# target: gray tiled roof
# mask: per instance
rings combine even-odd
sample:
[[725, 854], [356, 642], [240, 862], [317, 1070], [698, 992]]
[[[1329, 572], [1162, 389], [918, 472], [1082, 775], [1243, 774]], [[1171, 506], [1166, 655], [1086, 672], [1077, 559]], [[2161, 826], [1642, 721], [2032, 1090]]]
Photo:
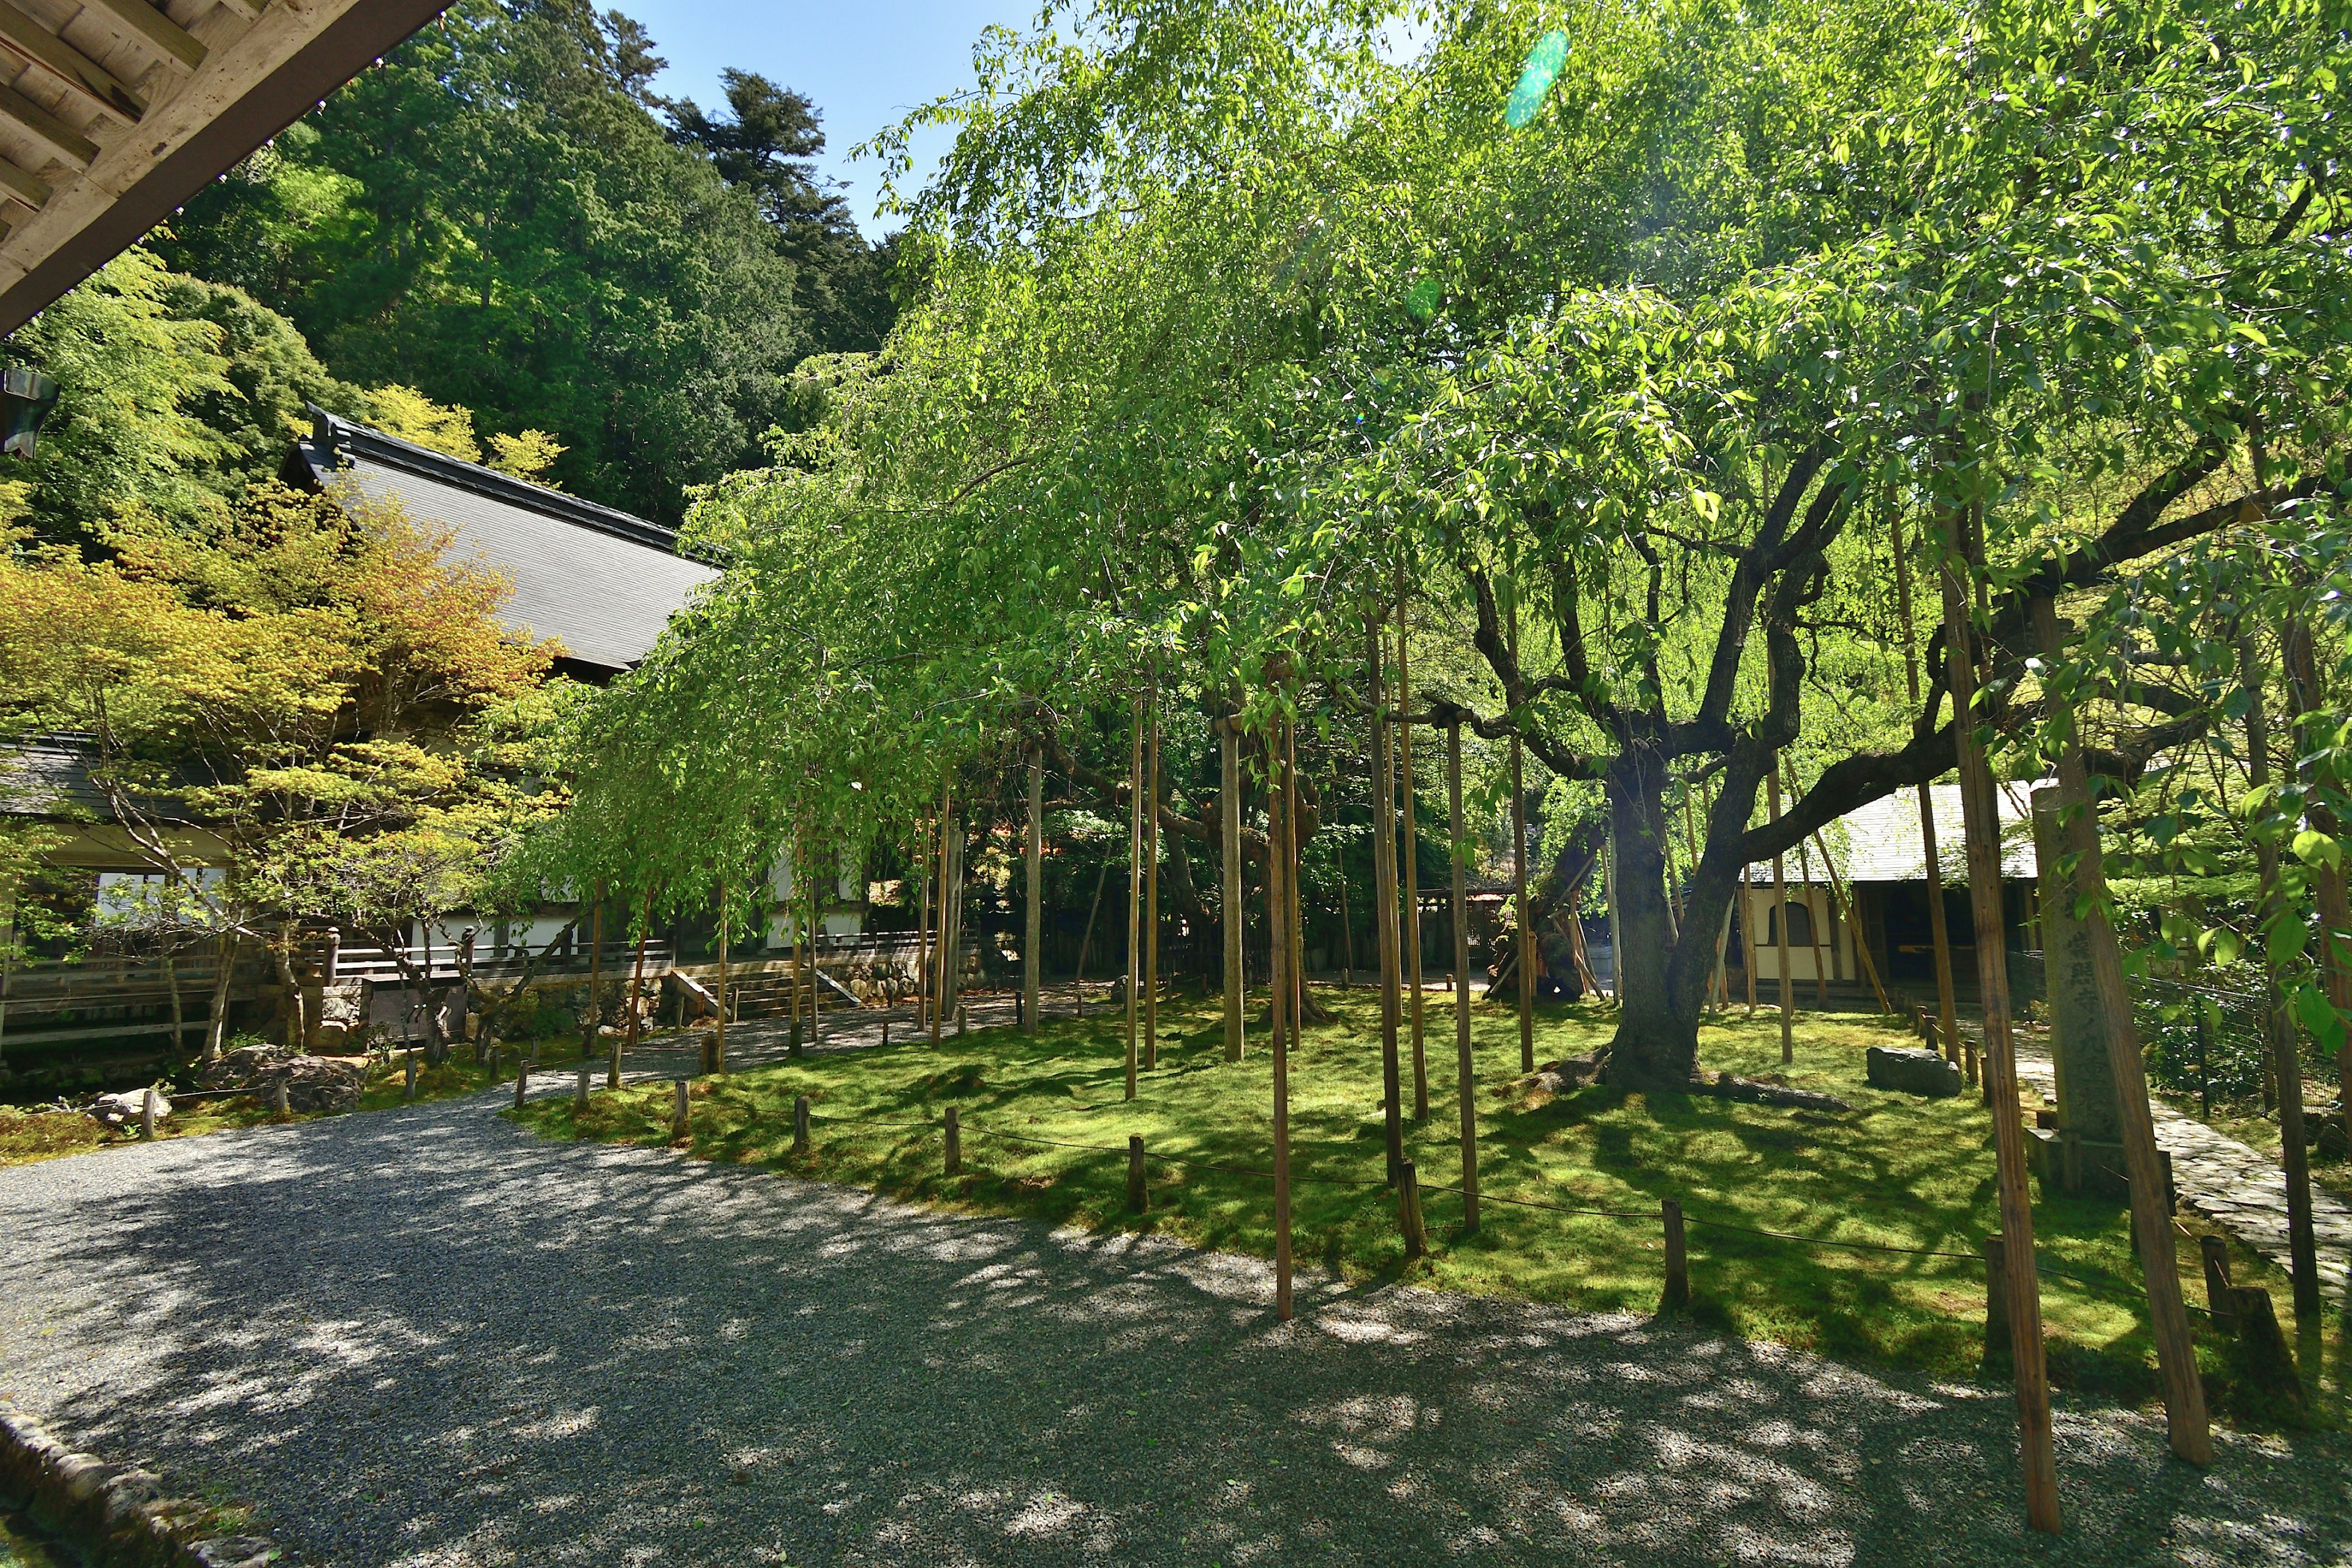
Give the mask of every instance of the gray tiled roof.
[[514, 591], [501, 618], [541, 637], [559, 637], [569, 659], [613, 673], [642, 661], [672, 616], [686, 605], [695, 589], [719, 575], [715, 566], [677, 554], [674, 533], [656, 524], [432, 451], [314, 408], [314, 437], [296, 453], [312, 482], [326, 487], [348, 483], [371, 500], [397, 502], [413, 521], [452, 529], [459, 554], [479, 558], [509, 576]]
[[[1906, 788], [1864, 806], [1829, 825], [1822, 834], [1843, 878], [1853, 882], [1903, 882], [1925, 880], [1925, 857], [1916, 791]], [[2030, 791], [2037, 785], [2016, 783], [1997, 785], [1996, 795], [2001, 826], [2004, 877], [2030, 880], [2039, 874], [2031, 823]], [[1958, 783], [1930, 785], [1941, 872], [1948, 884], [1966, 881], [1963, 809]], [[1783, 862], [1791, 880], [1800, 877], [1800, 858], [1792, 851]], [[1769, 862], [1750, 868], [1751, 879], [1769, 881]]]

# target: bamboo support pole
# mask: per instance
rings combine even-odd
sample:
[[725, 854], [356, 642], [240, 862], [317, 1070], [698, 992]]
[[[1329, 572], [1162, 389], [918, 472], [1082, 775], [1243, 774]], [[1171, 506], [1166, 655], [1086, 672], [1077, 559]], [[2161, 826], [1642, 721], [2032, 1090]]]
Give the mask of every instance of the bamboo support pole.
[[730, 887], [721, 881], [718, 941], [718, 1012], [714, 1028], [712, 1051], [706, 1071], [722, 1074], [725, 1070], [725, 1030], [728, 1020], [729, 996], [730, 921], [731, 915]]
[[1096, 927], [1100, 901], [1106, 882], [1109, 862], [1107, 858], [1098, 869], [1097, 883], [1090, 902], [1088, 916], [1077, 957], [1074, 984], [1076, 1016], [1083, 1019], [1085, 1004], [1084, 979], [1092, 934]]
[[[2280, 1124], [2283, 1173], [2285, 1176], [2294, 1299], [2299, 1322], [2315, 1322], [2321, 1308], [2307, 1146], [2303, 1110], [2304, 1078], [2295, 1024], [2285, 1011], [2276, 973], [2265, 952], [2264, 968], [2267, 984], [2265, 1032], [2271, 1051]], [[2247, 697], [2246, 731], [2249, 785], [2259, 791], [2271, 783], [2270, 733], [2262, 672], [2250, 636], [2242, 634], [2239, 646], [2241, 688]], [[2266, 838], [2256, 842], [2262, 924], [2266, 927], [2282, 918], [2276, 844]]]
[[1041, 747], [1032, 747], [1027, 770], [1026, 874], [1024, 945], [1024, 1022], [1025, 1034], [1035, 1037], [1040, 1028], [1043, 920], [1042, 840], [1044, 758]]
[[[1276, 1021], [1273, 1033], [1273, 1155], [1276, 1241], [1276, 1315], [1278, 1321], [1289, 1321], [1293, 1315], [1292, 1213], [1289, 1163], [1287, 1050], [1279, 1017], [1284, 990], [1278, 980], [1271, 987]], [[1287, 858], [1269, 835], [1269, 868]]]
[[[1916, 789], [1930, 921], [1932, 957], [1937, 989], [1937, 1019], [1947, 1059], [1958, 1066], [1962, 1056], [1948, 931], [1931, 784], [1922, 784]], [[1907, 551], [1903, 539], [1899, 517], [1889, 518], [1910, 702], [1916, 710], [1921, 700], [1921, 681]]]
[[1129, 866], [1125, 973], [1125, 1099], [1132, 1100], [1137, 1094], [1139, 1003], [1142, 885], [1144, 765], [1144, 728], [1142, 699], [1139, 693], [1131, 701]]
[[1394, 862], [1393, 783], [1390, 769], [1389, 720], [1382, 679], [1383, 639], [1377, 612], [1367, 618], [1369, 664], [1371, 673], [1374, 811], [1372, 827], [1375, 880], [1374, 914], [1381, 965], [1383, 1097], [1388, 1183], [1393, 1186], [1403, 1158], [1399, 1047], [1399, 961]]
[[1517, 1018], [1522, 1073], [1534, 1071], [1533, 1020], [1532, 1008], [1535, 971], [1535, 935], [1528, 898], [1523, 747], [1520, 738], [1514, 732], [1509, 744], [1512, 798], [1513, 861], [1517, 936], [1516, 984]]
[[1230, 716], [1219, 721], [1222, 890], [1221, 920], [1223, 956], [1224, 1054], [1229, 1062], [1244, 1060], [1245, 1038], [1239, 742], [1237, 720]]
[[[1773, 897], [1772, 923], [1776, 935], [1776, 957], [1779, 973], [1781, 1059], [1784, 1065], [1793, 1063], [1794, 992], [1790, 971], [1784, 854], [1776, 851], [1773, 860]], [[1769, 820], [1777, 824], [1780, 816], [1780, 787], [1776, 765], [1767, 777]]]
[[1405, 570], [1401, 558], [1396, 569], [1399, 743], [1402, 814], [1400, 849], [1402, 859], [1404, 979], [1410, 1001], [1410, 1044], [1413, 1082], [1413, 1116], [1416, 1122], [1425, 1121], [1429, 1113], [1428, 1075], [1424, 1038], [1423, 954], [1418, 874], [1417, 805], [1414, 780], [1409, 651], [1410, 602], [1405, 591]]
[[1142, 809], [1145, 890], [1143, 975], [1143, 1068], [1156, 1071], [1158, 1052], [1157, 1011], [1159, 983], [1159, 942], [1160, 923], [1159, 824], [1160, 724], [1156, 679], [1147, 697], [1149, 718]]
[[2055, 1534], [2061, 1523], [2030, 1194], [2010, 1018], [2000, 893], [2002, 869], [1999, 816], [1992, 778], [1976, 737], [1975, 638], [1960, 584], [1949, 564], [1941, 572], [1958, 771], [1960, 774], [1969, 889], [1984, 1016], [1984, 1074], [1995, 1131], [1997, 1190], [2007, 1266], [2004, 1272], [2029, 1528]]
[[1854, 900], [1844, 885], [1820, 834], [1817, 830], [1813, 837], [1814, 847], [1822, 856], [1827, 871], [1832, 898], [1842, 909], [1854, 946], [1859, 964], [1872, 986], [1882, 1015], [1891, 1015], [1895, 1010], [1869, 948]]
[[[2077, 732], [2070, 732], [2058, 760], [2066, 844], [2075, 862], [2073, 880], [2077, 900], [2089, 905], [2084, 920], [2117, 1100], [2132, 1214], [2166, 1400], [2170, 1445], [2175, 1455], [2200, 1467], [2212, 1463], [2212, 1436], [2179, 1280], [2162, 1162], [2157, 1143], [2142, 1051], [2131, 1009], [2118, 941], [2106, 913], [2106, 890], [2093, 796]], [[2055, 662], [2063, 647], [2053, 600], [2037, 595], [2030, 608], [2044, 661]], [[2311, 1305], [2317, 1307], [2316, 1274], [2311, 1275]], [[2305, 1246], [2309, 1236], [2308, 1190], [2305, 1199]]]
[[603, 942], [604, 884], [600, 879], [594, 885], [592, 894], [592, 931], [590, 955], [588, 996], [582, 1052], [583, 1061], [593, 1055], [602, 1023], [600, 989]]
[[[1801, 837], [1798, 842], [1801, 874], [1803, 879], [1810, 950], [1815, 972], [1817, 1007], [1827, 1008], [1830, 966], [1824, 963], [1821, 930], [1822, 921], [1814, 916], [1811, 895], [1814, 885], [1811, 881], [1811, 857], [1807, 838]], [[1794, 769], [1784, 758], [1781, 764], [1787, 768], [1790, 801], [1792, 805], [1801, 799], [1801, 792], [1797, 786]]]
[[1303, 920], [1303, 848], [1297, 826], [1299, 822], [1295, 722], [1286, 720], [1282, 734], [1285, 748], [1284, 795], [1288, 828], [1285, 843], [1288, 859], [1286, 879], [1286, 927], [1292, 957], [1290, 974], [1292, 1017], [1296, 1040], [1308, 1017]]
[[1479, 1227], [1479, 1196], [1476, 1112], [1471, 1021], [1466, 921], [1466, 841], [1462, 782], [1462, 721], [1457, 713], [1448, 726], [1448, 792], [1451, 878], [1451, 905], [1459, 1134], [1465, 1233], [1475, 1233]]

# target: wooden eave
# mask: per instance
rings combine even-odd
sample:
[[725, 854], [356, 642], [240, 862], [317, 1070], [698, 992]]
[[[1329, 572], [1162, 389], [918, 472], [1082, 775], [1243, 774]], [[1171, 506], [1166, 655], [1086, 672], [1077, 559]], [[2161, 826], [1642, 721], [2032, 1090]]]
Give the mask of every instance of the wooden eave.
[[0, 334], [14, 330], [173, 215], [184, 203], [447, 7], [449, 0], [0, 0]]

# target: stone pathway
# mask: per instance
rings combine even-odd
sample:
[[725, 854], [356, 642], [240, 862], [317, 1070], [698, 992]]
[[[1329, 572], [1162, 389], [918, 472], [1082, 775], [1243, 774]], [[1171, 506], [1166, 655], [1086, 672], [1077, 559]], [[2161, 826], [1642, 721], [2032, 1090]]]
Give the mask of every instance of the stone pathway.
[[[2171, 1156], [2175, 1184], [2183, 1205], [2226, 1230], [2284, 1270], [2291, 1268], [2284, 1174], [2278, 1162], [2157, 1100], [2153, 1103], [2158, 1143]], [[2341, 1299], [2352, 1283], [2352, 1210], [2325, 1192], [2314, 1190], [2314, 1225], [2319, 1276], [2331, 1299]], [[2021, 1056], [2017, 1066], [2021, 1079], [2047, 1096], [2054, 1095], [2054, 1065], [2048, 1057]]]

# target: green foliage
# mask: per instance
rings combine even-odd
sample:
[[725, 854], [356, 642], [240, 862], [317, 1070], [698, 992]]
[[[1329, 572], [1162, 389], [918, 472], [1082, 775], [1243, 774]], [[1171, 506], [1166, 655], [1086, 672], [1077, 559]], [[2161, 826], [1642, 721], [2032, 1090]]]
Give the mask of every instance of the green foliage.
[[[798, 417], [786, 374], [814, 347], [871, 348], [887, 322], [866, 248], [795, 165], [815, 131], [806, 101], [761, 84], [750, 117], [718, 125], [696, 113], [675, 140], [645, 90], [651, 46], [635, 24], [573, 0], [466, 0], [190, 205], [163, 247], [177, 267], [244, 290], [289, 316], [336, 374], [361, 385], [398, 384], [472, 411], [488, 433], [547, 432], [550, 479], [573, 491], [652, 518], [676, 519], [687, 489], [759, 458], [761, 434]], [[706, 142], [733, 137], [746, 168], [714, 162]]]

